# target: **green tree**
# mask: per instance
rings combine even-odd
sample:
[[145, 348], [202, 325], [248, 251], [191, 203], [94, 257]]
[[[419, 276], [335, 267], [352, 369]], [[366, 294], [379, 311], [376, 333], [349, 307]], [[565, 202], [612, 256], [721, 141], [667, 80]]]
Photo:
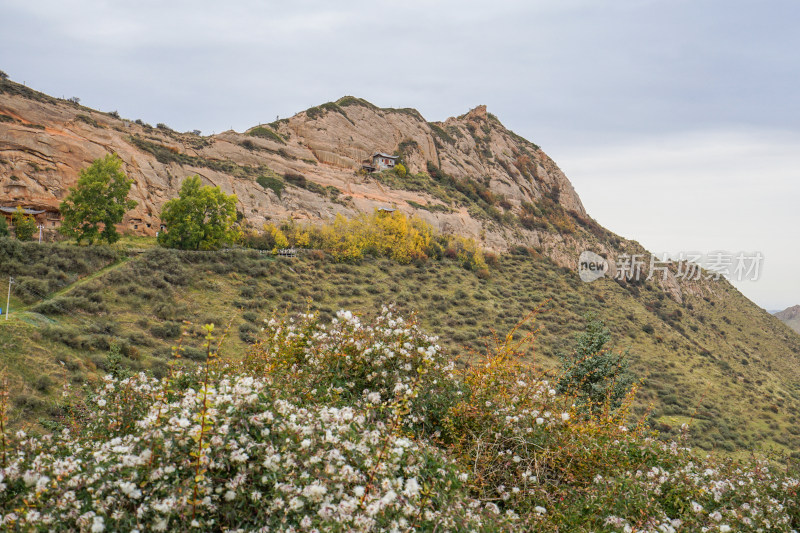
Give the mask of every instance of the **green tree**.
[[405, 166], [401, 163], [397, 163], [394, 168], [394, 169], [396, 173], [400, 178], [404, 178], [407, 174], [407, 170]]
[[103, 158], [97, 159], [88, 167], [80, 172], [76, 187], [70, 189], [70, 193], [61, 204], [60, 209], [63, 219], [60, 231], [69, 237], [76, 239], [78, 243], [86, 239], [92, 245], [96, 240], [114, 243], [120, 238], [115, 226], [122, 221], [124, 214], [138, 204], [127, 197], [133, 180], [129, 179], [122, 170], [122, 160], [115, 154], [108, 154]]
[[166, 225], [166, 230], [159, 232], [158, 241], [162, 246], [189, 250], [217, 250], [227, 243], [235, 241], [240, 236], [235, 224], [237, 219], [236, 204], [238, 198], [234, 195], [226, 195], [219, 187], [203, 186], [199, 176], [190, 176], [182, 184], [178, 198], [171, 199], [164, 205], [161, 215], [162, 224]]
[[19, 205], [12, 216], [12, 223], [14, 227], [16, 238], [21, 241], [30, 241], [37, 230], [37, 225], [35, 219], [30, 215], [25, 214], [24, 210]]
[[588, 321], [584, 332], [577, 336], [575, 349], [570, 355], [560, 355], [563, 373], [558, 383], [559, 392], [575, 392], [583, 405], [595, 412], [602, 409], [607, 403], [612, 409], [616, 409], [631, 389], [634, 379], [628, 368], [627, 351], [623, 353], [615, 353], [606, 347], [611, 339], [610, 332], [603, 322], [594, 316], [587, 316]]
[[9, 236], [9, 228], [5, 216], [0, 214], [0, 237], [5, 237]]

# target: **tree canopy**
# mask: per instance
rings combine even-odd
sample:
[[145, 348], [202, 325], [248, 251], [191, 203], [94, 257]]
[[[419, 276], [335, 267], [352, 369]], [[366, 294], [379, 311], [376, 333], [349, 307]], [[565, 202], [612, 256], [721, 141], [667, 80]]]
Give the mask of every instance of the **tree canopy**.
[[158, 241], [162, 246], [189, 250], [214, 250], [236, 240], [240, 234], [235, 226], [237, 218], [236, 205], [238, 198], [234, 195], [227, 195], [218, 187], [208, 185], [203, 186], [200, 176], [190, 176], [182, 184], [178, 198], [171, 199], [164, 205], [161, 215], [161, 223], [167, 227], [158, 234]]
[[111, 244], [120, 239], [115, 226], [122, 221], [124, 214], [138, 204], [127, 197], [133, 181], [127, 177], [121, 168], [122, 160], [115, 154], [109, 154], [104, 157], [96, 160], [88, 167], [81, 171], [76, 187], [70, 189], [70, 193], [62, 203], [60, 209], [63, 219], [60, 231], [69, 237], [74, 238], [80, 243], [85, 240], [92, 244], [96, 241], [105, 241]]
[[37, 229], [37, 225], [35, 219], [30, 215], [25, 214], [24, 210], [19, 205], [12, 216], [12, 221], [14, 228], [16, 238], [21, 241], [28, 241], [32, 239]]

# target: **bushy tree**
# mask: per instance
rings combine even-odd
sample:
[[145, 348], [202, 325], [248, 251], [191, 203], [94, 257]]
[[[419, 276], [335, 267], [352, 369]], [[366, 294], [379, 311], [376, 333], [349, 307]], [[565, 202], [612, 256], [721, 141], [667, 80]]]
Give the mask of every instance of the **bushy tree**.
[[5, 237], [9, 236], [9, 229], [5, 216], [0, 215], [0, 237]]
[[28, 241], [32, 239], [37, 230], [37, 225], [34, 218], [30, 215], [25, 214], [24, 210], [19, 205], [12, 216], [12, 223], [14, 227], [16, 238], [21, 241]]
[[125, 213], [138, 204], [127, 197], [133, 180], [129, 179], [121, 169], [122, 161], [116, 154], [108, 154], [103, 158], [97, 159], [87, 168], [81, 171], [76, 187], [70, 189], [70, 193], [62, 203], [60, 209], [63, 219], [60, 230], [64, 235], [76, 239], [79, 244], [85, 240], [92, 244], [96, 241], [105, 241], [110, 244], [116, 242], [119, 238], [115, 225], [121, 222]]
[[407, 174], [407, 170], [405, 166], [401, 163], [397, 163], [394, 168], [394, 169], [396, 173], [400, 178], [404, 178]]
[[571, 354], [561, 356], [563, 374], [558, 383], [558, 391], [574, 393], [583, 404], [593, 410], [602, 409], [607, 403], [613, 409], [617, 408], [633, 386], [633, 377], [628, 368], [627, 352], [619, 353], [612, 352], [607, 346], [611, 338], [611, 333], [602, 321], [594, 316], [588, 316], [585, 331], [577, 336], [575, 348]]
[[160, 219], [167, 229], [159, 233], [158, 241], [161, 246], [190, 250], [212, 250], [221, 248], [225, 244], [235, 241], [240, 236], [235, 226], [237, 218], [236, 207], [237, 199], [236, 195], [226, 195], [219, 187], [203, 186], [199, 176], [191, 176], [183, 182], [178, 198], [171, 199], [164, 205]]

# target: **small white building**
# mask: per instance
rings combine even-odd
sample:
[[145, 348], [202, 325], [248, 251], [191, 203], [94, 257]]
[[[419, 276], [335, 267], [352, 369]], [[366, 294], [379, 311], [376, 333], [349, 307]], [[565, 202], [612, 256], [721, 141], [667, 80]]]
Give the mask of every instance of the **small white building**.
[[361, 167], [369, 172], [373, 172], [393, 168], [400, 156], [395, 156], [380, 152], [377, 152], [372, 155], [370, 159], [364, 160]]

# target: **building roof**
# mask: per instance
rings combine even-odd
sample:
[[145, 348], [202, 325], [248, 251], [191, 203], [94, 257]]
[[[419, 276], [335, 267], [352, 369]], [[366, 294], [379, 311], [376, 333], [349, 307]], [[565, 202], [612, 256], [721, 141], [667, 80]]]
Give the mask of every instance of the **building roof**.
[[[40, 214], [45, 212], [45, 210], [36, 210], [27, 208], [23, 208], [23, 213], [27, 215], [33, 215]], [[0, 212], [8, 213], [12, 213], [16, 212], [16, 207], [0, 207]]]
[[380, 152], [377, 152], [372, 155], [373, 158], [377, 156], [383, 157], [391, 159], [398, 159], [399, 157], [400, 156], [395, 156]]
[[387, 212], [395, 212], [396, 210], [395, 208], [381, 207], [380, 208], [379, 206], [378, 211]]

